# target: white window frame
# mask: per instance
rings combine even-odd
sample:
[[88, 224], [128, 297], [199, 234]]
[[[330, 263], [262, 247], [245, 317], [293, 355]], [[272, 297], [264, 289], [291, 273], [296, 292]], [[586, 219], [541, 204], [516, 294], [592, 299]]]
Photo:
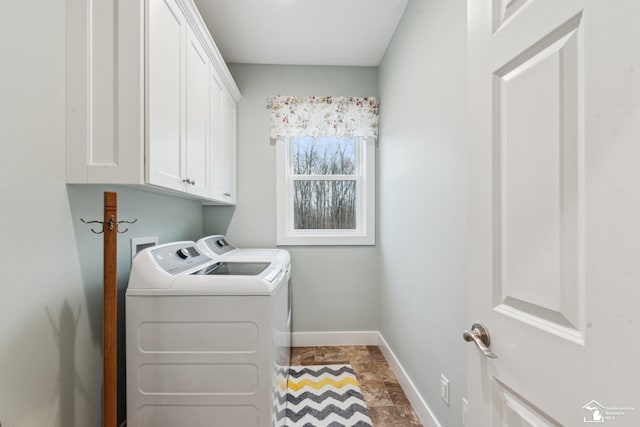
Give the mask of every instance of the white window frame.
[[375, 142], [374, 138], [356, 138], [358, 162], [355, 175], [356, 189], [356, 229], [340, 230], [335, 229], [323, 230], [294, 230], [293, 199], [293, 182], [300, 179], [313, 180], [335, 180], [354, 179], [353, 175], [347, 176], [338, 175], [330, 177], [323, 175], [319, 178], [312, 175], [294, 177], [290, 159], [291, 147], [291, 138], [276, 138], [277, 208], [277, 245], [375, 245], [375, 163]]

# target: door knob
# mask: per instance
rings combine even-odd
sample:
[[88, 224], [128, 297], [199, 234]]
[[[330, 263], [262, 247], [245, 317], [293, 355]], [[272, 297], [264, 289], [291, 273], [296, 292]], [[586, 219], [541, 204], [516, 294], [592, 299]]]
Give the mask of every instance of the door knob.
[[464, 331], [463, 335], [463, 339], [468, 342], [474, 342], [484, 355], [490, 358], [497, 358], [497, 355], [490, 351], [489, 347], [490, 345], [490, 337], [487, 328], [483, 325], [475, 322], [472, 326], [471, 331]]

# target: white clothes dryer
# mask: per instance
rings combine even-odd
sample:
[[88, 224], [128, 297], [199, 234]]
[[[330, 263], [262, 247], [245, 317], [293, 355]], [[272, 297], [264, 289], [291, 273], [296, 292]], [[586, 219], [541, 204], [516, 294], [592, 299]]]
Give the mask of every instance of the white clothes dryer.
[[263, 260], [276, 260], [282, 262], [285, 266], [290, 266], [291, 262], [290, 254], [287, 250], [283, 249], [255, 248], [236, 248], [230, 244], [224, 235], [211, 235], [200, 239], [197, 243], [199, 247], [205, 254], [214, 259], [223, 258], [228, 259], [254, 261]]
[[[230, 244], [224, 235], [211, 235], [202, 238], [197, 241], [198, 248], [206, 255], [215, 260], [239, 261], [252, 262], [275, 262], [282, 263], [286, 270], [289, 278], [291, 275], [291, 257], [289, 252], [284, 249], [262, 248], [237, 248]], [[289, 282], [288, 298], [287, 330], [291, 332], [292, 326], [292, 312], [293, 288]]]
[[127, 425], [141, 427], [209, 426], [252, 427], [282, 426], [286, 391], [290, 344], [290, 324], [288, 320], [289, 292], [289, 271], [280, 261], [213, 260], [201, 251], [194, 242], [186, 241], [153, 246], [139, 253], [134, 259], [126, 297]]

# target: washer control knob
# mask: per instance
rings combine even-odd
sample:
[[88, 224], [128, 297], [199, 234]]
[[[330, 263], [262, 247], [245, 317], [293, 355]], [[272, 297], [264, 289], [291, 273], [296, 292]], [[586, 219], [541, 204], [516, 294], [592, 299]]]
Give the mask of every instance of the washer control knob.
[[180, 248], [176, 253], [181, 259], [185, 259], [189, 257], [189, 253], [187, 249], [185, 248]]

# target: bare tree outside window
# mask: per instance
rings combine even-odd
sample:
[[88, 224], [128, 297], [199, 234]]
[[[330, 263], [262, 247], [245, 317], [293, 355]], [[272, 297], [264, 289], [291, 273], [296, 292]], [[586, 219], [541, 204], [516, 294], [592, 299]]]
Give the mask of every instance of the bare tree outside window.
[[[356, 138], [323, 138], [304, 137], [292, 139], [292, 166], [294, 177], [293, 183], [294, 197], [294, 229], [336, 229], [340, 230], [356, 228], [356, 194], [357, 188], [355, 178], [357, 163], [357, 151]], [[305, 176], [309, 179], [299, 179]], [[325, 177], [334, 179], [321, 179]]]

